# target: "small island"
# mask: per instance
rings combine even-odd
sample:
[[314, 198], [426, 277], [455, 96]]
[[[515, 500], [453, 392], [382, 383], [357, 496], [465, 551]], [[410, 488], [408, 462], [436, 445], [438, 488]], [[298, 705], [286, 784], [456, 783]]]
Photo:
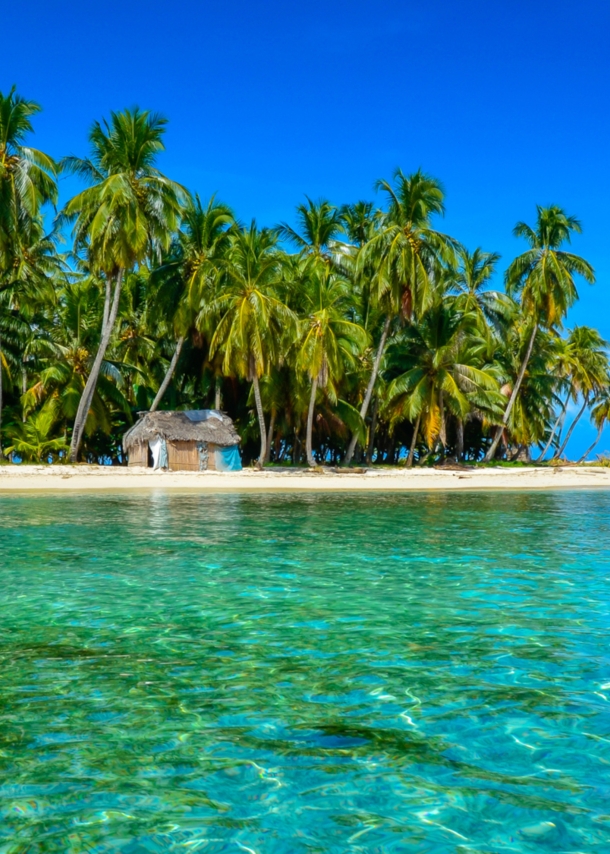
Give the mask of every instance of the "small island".
[[[159, 171], [167, 120], [138, 107], [114, 113], [91, 126], [88, 153], [56, 159], [28, 145], [39, 106], [13, 90], [0, 96], [0, 157], [8, 180], [2, 182], [0, 232], [0, 462], [127, 465], [123, 436], [136, 428], [138, 413], [214, 411], [234, 422], [243, 466], [382, 467], [511, 462], [561, 463], [578, 422], [587, 414], [597, 428], [597, 440], [579, 456], [581, 463], [593, 454], [610, 412], [610, 370], [606, 342], [592, 325], [566, 325], [581, 283], [595, 283], [593, 265], [571, 249], [571, 240], [581, 232], [580, 220], [558, 206], [537, 207], [534, 219], [514, 225], [524, 251], [504, 264], [503, 283], [498, 287], [499, 254], [479, 247], [469, 248], [441, 229], [446, 197], [441, 181], [421, 170], [376, 181], [376, 201], [332, 202], [308, 199], [297, 206], [294, 224], [243, 223], [226, 203], [215, 197], [205, 201]], [[70, 198], [59, 200], [58, 180], [63, 175], [74, 175], [83, 187]]]

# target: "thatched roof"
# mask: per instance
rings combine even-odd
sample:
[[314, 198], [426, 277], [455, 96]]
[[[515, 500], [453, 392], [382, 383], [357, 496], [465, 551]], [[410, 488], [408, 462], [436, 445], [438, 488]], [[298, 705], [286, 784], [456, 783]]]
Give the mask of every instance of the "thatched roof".
[[128, 452], [135, 444], [151, 441], [158, 436], [171, 441], [187, 441], [212, 443], [224, 447], [235, 445], [241, 441], [235, 429], [232, 420], [224, 414], [213, 410], [174, 411], [156, 411], [152, 413], [139, 413], [139, 419], [133, 427], [124, 434], [123, 441], [124, 450]]

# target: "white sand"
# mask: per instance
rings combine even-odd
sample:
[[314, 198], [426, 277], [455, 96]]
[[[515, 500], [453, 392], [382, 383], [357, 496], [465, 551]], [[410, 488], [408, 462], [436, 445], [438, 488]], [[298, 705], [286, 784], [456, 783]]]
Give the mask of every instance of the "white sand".
[[572, 467], [507, 469], [503, 468], [469, 470], [403, 469], [370, 470], [364, 473], [301, 471], [272, 469], [261, 472], [253, 470], [231, 473], [154, 472], [147, 469], [94, 466], [88, 465], [68, 466], [2, 465], [0, 469], [0, 492], [40, 491], [141, 490], [191, 490], [211, 492], [224, 491], [305, 491], [386, 490], [391, 491], [477, 489], [545, 489], [610, 488], [610, 468], [596, 467]]

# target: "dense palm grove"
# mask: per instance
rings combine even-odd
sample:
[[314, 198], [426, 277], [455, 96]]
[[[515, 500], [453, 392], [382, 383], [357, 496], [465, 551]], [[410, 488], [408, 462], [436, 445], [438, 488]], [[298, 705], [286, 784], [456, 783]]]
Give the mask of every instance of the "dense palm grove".
[[[578, 297], [576, 279], [594, 283], [592, 265], [570, 251], [570, 237], [580, 231], [579, 221], [558, 207], [538, 208], [534, 224], [517, 223], [514, 234], [523, 239], [524, 251], [508, 267], [502, 292], [489, 288], [500, 256], [478, 249], [471, 252], [435, 227], [445, 208], [442, 184], [420, 171], [377, 182], [381, 207], [365, 201], [338, 207], [309, 199], [297, 208], [296, 229], [284, 223], [271, 229], [239, 222], [232, 210], [217, 199], [201, 200], [157, 170], [166, 121], [151, 113], [135, 110], [120, 112], [91, 128], [89, 158], [68, 157], [59, 162], [26, 144], [39, 106], [12, 91], [0, 97], [0, 454], [22, 460], [125, 462], [120, 439], [140, 410], [223, 408], [242, 434], [244, 462], [299, 464], [356, 462], [419, 465], [443, 460], [520, 459], [560, 459], [578, 419], [588, 412], [600, 432], [610, 414], [610, 380], [606, 343], [593, 327], [565, 327], [568, 310]], [[77, 175], [85, 187], [58, 212], [58, 178], [61, 172]], [[570, 402], [579, 406], [576, 418], [566, 419]]]

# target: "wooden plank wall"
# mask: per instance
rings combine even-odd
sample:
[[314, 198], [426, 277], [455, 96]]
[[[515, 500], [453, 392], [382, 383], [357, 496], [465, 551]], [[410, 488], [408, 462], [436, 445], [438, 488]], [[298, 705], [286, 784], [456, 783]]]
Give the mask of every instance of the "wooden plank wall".
[[135, 445], [130, 449], [128, 457], [128, 466], [137, 466], [148, 467], [148, 442], [144, 443], [139, 443]]
[[199, 458], [196, 443], [192, 442], [167, 441], [168, 459], [168, 463], [170, 471], [199, 471]]
[[[197, 443], [191, 442], [167, 441], [169, 471], [199, 471], [199, 455], [197, 449]], [[140, 443], [132, 447], [129, 453], [128, 465], [148, 467], [148, 443]], [[208, 470], [215, 471], [216, 467], [215, 452], [218, 446], [214, 444], [208, 444]]]

